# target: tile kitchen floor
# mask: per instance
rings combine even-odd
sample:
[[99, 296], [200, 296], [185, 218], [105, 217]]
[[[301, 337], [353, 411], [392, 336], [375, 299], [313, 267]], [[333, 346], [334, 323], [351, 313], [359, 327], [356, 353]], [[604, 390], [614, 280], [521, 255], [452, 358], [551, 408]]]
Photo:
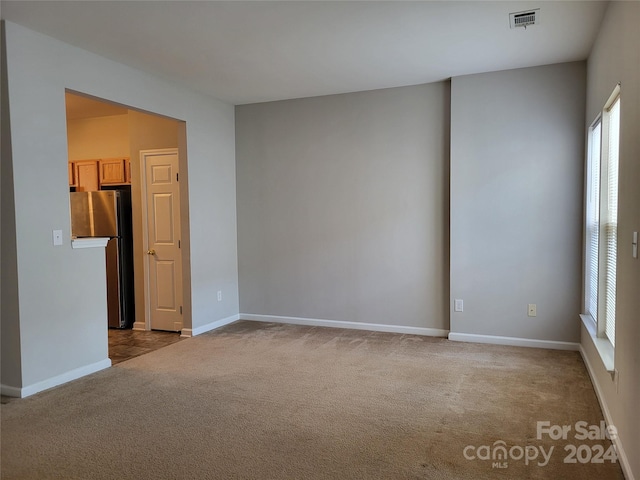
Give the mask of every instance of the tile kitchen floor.
[[121, 362], [153, 351], [181, 340], [180, 333], [157, 331], [135, 331], [128, 329], [124, 330], [116, 329], [109, 329], [108, 333], [109, 341], [109, 357], [114, 365]]

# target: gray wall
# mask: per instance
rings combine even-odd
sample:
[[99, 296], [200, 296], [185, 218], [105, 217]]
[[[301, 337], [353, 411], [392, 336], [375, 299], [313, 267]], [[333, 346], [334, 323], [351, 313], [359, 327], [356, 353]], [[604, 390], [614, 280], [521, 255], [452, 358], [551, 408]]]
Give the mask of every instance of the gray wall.
[[[12, 375], [5, 377], [5, 349], [2, 350], [3, 386], [19, 387], [13, 374], [17, 372], [22, 387], [32, 386], [104, 363], [107, 357], [106, 300], [104, 281], [104, 250], [71, 250], [67, 165], [65, 88], [170, 117], [186, 121], [189, 173], [190, 237], [192, 261], [192, 327], [196, 328], [238, 314], [237, 279], [234, 137], [234, 110], [232, 106], [190, 91], [6, 21], [7, 74], [11, 123], [11, 139], [16, 227], [15, 235], [17, 271], [2, 280], [17, 283], [19, 294], [19, 337], [10, 342], [21, 342], [22, 368], [11, 365]], [[64, 230], [64, 246], [53, 248], [51, 239], [53, 228]], [[227, 293], [223, 302], [215, 302], [215, 292], [222, 289]]]
[[617, 83], [621, 81], [621, 122], [619, 164], [619, 178], [618, 245], [615, 367], [619, 373], [617, 384], [605, 369], [588, 331], [583, 327], [581, 343], [594, 375], [594, 381], [603, 398], [614, 425], [618, 428], [618, 432], [635, 478], [640, 478], [640, 417], [638, 410], [640, 399], [640, 260], [631, 256], [632, 231], [640, 231], [640, 59], [640, 28], [640, 2], [612, 2], [609, 6], [598, 37], [588, 61], [587, 113], [583, 126], [583, 132], [602, 109]]
[[449, 83], [445, 82], [426, 85], [242, 106], [236, 107], [236, 131], [240, 312], [244, 313], [443, 329], [448, 329], [448, 205]]
[[0, 201], [1, 214], [0, 259], [1, 274], [0, 295], [0, 307], [1, 329], [0, 333], [2, 358], [0, 377], [3, 383], [17, 387], [21, 387], [21, 368], [18, 294], [16, 279], [17, 275], [15, 215], [14, 208], [13, 171], [11, 154], [10, 121], [10, 114], [8, 106], [8, 99], [5, 38], [4, 25], [2, 23], [0, 34], [2, 38], [0, 45], [0, 76], [1, 82], [0, 93], [1, 97], [0, 122], [1, 131], [0, 142]]
[[[583, 157], [584, 132], [585, 64], [581, 62], [452, 78], [451, 97], [451, 332], [558, 341], [577, 342], [579, 338], [577, 315], [580, 309]], [[454, 298], [464, 299], [464, 312], [453, 312]], [[527, 317], [528, 303], [537, 304], [537, 318]]]

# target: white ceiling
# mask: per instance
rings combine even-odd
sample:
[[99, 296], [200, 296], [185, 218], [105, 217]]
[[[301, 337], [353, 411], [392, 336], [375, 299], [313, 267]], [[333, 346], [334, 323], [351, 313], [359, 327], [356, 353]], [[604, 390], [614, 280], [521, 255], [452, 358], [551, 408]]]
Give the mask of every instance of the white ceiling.
[[[3, 18], [128, 65], [147, 71], [234, 104], [239, 104], [340, 93], [433, 82], [454, 76], [586, 59], [594, 42], [607, 2], [587, 1], [450, 1], [446, 2], [320, 1], [279, 2], [145, 1], [3, 1], [1, 11]], [[540, 25], [510, 30], [508, 13], [540, 7]]]

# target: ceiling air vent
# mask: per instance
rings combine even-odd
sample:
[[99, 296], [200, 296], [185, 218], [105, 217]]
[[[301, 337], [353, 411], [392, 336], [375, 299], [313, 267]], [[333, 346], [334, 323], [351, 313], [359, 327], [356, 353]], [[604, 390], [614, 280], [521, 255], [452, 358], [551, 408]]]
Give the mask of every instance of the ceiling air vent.
[[538, 24], [539, 22], [540, 9], [534, 9], [525, 11], [512, 13], [509, 14], [510, 22], [510, 28], [524, 27], [525, 28], [530, 25]]

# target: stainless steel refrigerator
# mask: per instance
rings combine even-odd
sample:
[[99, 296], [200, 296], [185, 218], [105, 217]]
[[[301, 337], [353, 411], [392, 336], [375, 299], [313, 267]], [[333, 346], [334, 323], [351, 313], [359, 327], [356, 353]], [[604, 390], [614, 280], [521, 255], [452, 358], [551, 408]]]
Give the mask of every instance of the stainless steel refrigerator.
[[71, 192], [70, 197], [72, 236], [77, 237], [110, 237], [106, 249], [107, 298], [108, 315], [108, 326], [112, 328], [131, 328], [134, 322], [133, 267], [132, 225], [131, 214], [131, 199], [130, 192], [125, 190], [104, 190], [88, 192]]

